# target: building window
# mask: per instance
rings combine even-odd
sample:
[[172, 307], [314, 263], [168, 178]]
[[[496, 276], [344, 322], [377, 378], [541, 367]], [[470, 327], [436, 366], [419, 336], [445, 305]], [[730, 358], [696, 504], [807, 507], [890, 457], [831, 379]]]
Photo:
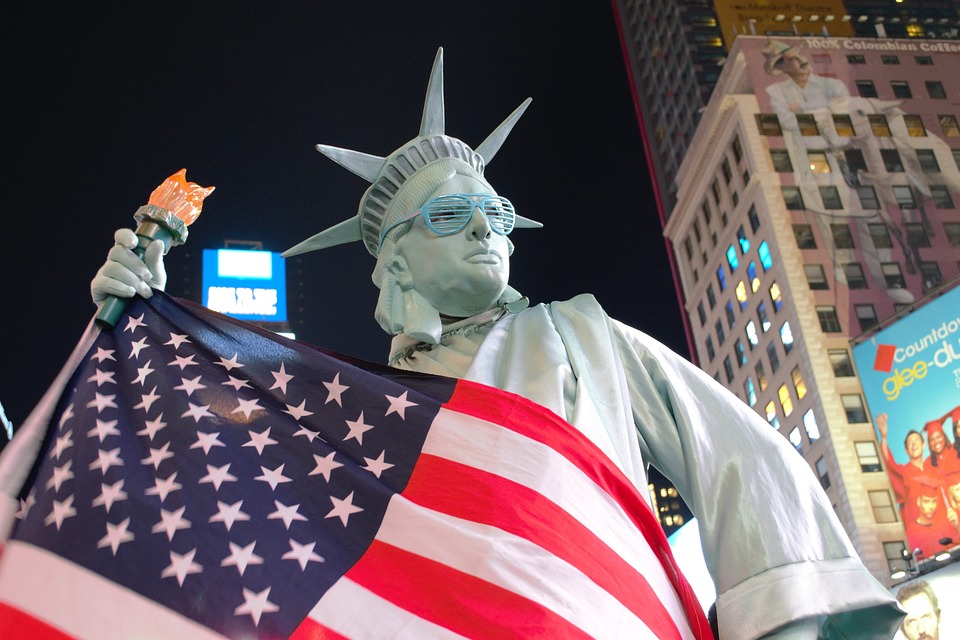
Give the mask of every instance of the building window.
[[816, 241], [812, 230], [812, 226], [808, 224], [794, 224], [793, 229], [797, 247], [801, 249], [816, 249], [817, 247]]
[[798, 113], [796, 116], [797, 123], [799, 131], [802, 136], [816, 136], [820, 134], [814, 117], [812, 114]]
[[752, 231], [752, 232], [756, 233], [760, 226], [760, 220], [756, 210], [755, 206], [751, 205], [748, 211], [748, 217]]
[[923, 291], [926, 292], [941, 285], [943, 282], [942, 274], [937, 262], [920, 261], [920, 269], [923, 281]]
[[933, 99], [946, 99], [946, 93], [942, 84], [940, 81], [928, 80], [925, 83], [929, 97]]
[[881, 60], [882, 64], [887, 65], [900, 65], [899, 57], [895, 55], [881, 55]]
[[958, 169], [960, 169], [960, 149], [953, 149], [951, 150], [954, 162]]
[[782, 308], [783, 304], [781, 293], [779, 285], [775, 282], [770, 285], [769, 291], [772, 303], [773, 303], [774, 311], [776, 313]]
[[804, 270], [808, 285], [813, 290], [822, 290], [829, 289], [829, 285], [826, 279], [823, 267], [819, 264], [804, 264]]
[[770, 252], [768, 244], [766, 241], [762, 241], [758, 247], [758, 255], [765, 272], [772, 268], [773, 261], [771, 252]]
[[960, 247], [960, 223], [950, 223], [944, 222], [943, 226], [946, 237], [949, 244], [954, 247]]
[[841, 329], [835, 306], [823, 306], [817, 306], [816, 310], [822, 331], [826, 333], [841, 333]]
[[844, 223], [831, 223], [830, 227], [833, 238], [834, 246], [839, 249], [851, 249], [855, 248], [853, 238], [849, 226]]
[[788, 439], [797, 451], [802, 454], [803, 453], [802, 438], [799, 427], [794, 427], [789, 434]]
[[930, 66], [934, 65], [932, 56], [927, 56], [915, 56], [915, 61], [917, 65], [922, 66]]
[[843, 137], [855, 137], [855, 130], [850, 116], [845, 114], [834, 114], [833, 117], [834, 125], [837, 135]]
[[843, 268], [847, 284], [849, 289], [867, 289], [867, 282], [863, 273], [862, 266], [856, 262], [852, 262], [843, 264]]
[[741, 340], [739, 339], [740, 338], [736, 339], [734, 344], [735, 352], [738, 361], [738, 365], [742, 367], [747, 363], [747, 358], [746, 353]]
[[748, 376], [748, 377], [744, 383], [744, 391], [747, 402], [750, 407], [755, 406], [757, 401], [756, 393], [752, 377]]
[[947, 114], [945, 115], [939, 115], [938, 118], [943, 134], [947, 137], [960, 137], [960, 126], [958, 123], [957, 117], [952, 115]]
[[858, 54], [847, 55], [847, 60], [849, 64], [866, 64], [865, 56]]
[[870, 223], [868, 226], [869, 231], [874, 247], [880, 249], [893, 247], [887, 226], [882, 223]]
[[869, 114], [868, 119], [874, 136], [879, 137], [891, 137], [891, 132], [886, 117], [881, 114]]
[[747, 305], [747, 292], [745, 283], [741, 280], [737, 285], [735, 291], [737, 299], [740, 305], [741, 310], [745, 309]]
[[861, 185], [856, 188], [862, 209], [881, 209], [880, 204], [874, 187], [869, 185]]
[[834, 186], [820, 186], [819, 189], [825, 210], [838, 210], [843, 208], [838, 189]]
[[740, 226], [737, 232], [737, 241], [740, 248], [741, 254], [744, 255], [750, 250], [750, 243], [746, 236], [744, 228]]
[[752, 260], [748, 265], [747, 269], [747, 273], [750, 284], [750, 288], [753, 293], [755, 293], [759, 290], [760, 286], [760, 280], [757, 274], [757, 270], [755, 264]]
[[755, 373], [757, 377], [758, 385], [761, 392], [765, 391], [768, 385], [766, 376], [762, 361], [758, 360], [755, 366]]
[[776, 114], [762, 113], [760, 114], [756, 114], [756, 121], [761, 135], [768, 136], [782, 136], [782, 130], [778, 118]]
[[904, 114], [903, 118], [909, 135], [913, 137], [923, 137], [927, 135], [921, 116], [910, 114]]
[[721, 193], [719, 183], [715, 178], [711, 185], [711, 189], [713, 196], [715, 204], [719, 204], [721, 197]]
[[902, 541], [894, 541], [890, 542], [883, 542], [883, 546], [889, 569], [892, 574], [899, 571], [903, 571], [909, 568], [907, 558], [909, 555], [907, 549]]
[[867, 172], [867, 165], [862, 151], [858, 149], [848, 149], [844, 151], [844, 158], [851, 172], [855, 175], [860, 171]]
[[728, 301], [725, 306], [725, 312], [727, 320], [728, 325], [732, 330], [736, 323], [736, 319], [732, 302]]
[[856, 80], [855, 82], [858, 94], [862, 97], [871, 98], [877, 98], [878, 96], [876, 89], [873, 82], [869, 80]]
[[764, 333], [769, 330], [772, 325], [768, 317], [765, 306], [765, 302], [761, 302], [757, 308], [758, 323], [759, 322], [761, 329]]
[[904, 226], [907, 233], [907, 240], [909, 245], [913, 247], [930, 247], [930, 240], [924, 225], [921, 223], [904, 223]]
[[777, 352], [775, 343], [773, 341], [767, 345], [766, 351], [770, 362], [772, 372], [776, 373], [779, 368], [780, 364], [779, 357]]
[[816, 473], [823, 489], [827, 491], [831, 485], [826, 463], [823, 457], [820, 457], [815, 464]]
[[717, 334], [718, 340], [718, 345], [722, 345], [725, 340], [725, 333], [721, 322], [718, 318], [715, 323], [715, 330]]
[[729, 356], [726, 356], [723, 363], [726, 376], [727, 383], [732, 383], [734, 378], [734, 371], [732, 363]]
[[735, 162], [739, 164], [743, 156], [743, 153], [741, 141], [738, 134], [733, 140], [731, 146], [732, 151], [735, 159]]
[[930, 173], [939, 173], [941, 170], [933, 150], [929, 149], [917, 149], [916, 152], [921, 169], [925, 172]]
[[804, 204], [799, 187], [793, 186], [781, 186], [781, 190], [786, 208], [790, 210], [804, 210]]
[[842, 394], [841, 400], [846, 416], [848, 422], [853, 423], [863, 423], [867, 422], [867, 415], [860, 394]]
[[876, 446], [873, 441], [861, 441], [855, 443], [855, 448], [862, 473], [867, 473], [882, 472], [882, 467]]
[[693, 230], [696, 241], [698, 245], [702, 242], [702, 233], [700, 224], [699, 220], [693, 220]]
[[794, 339], [790, 325], [788, 321], [785, 321], [779, 330], [782, 345], [783, 345], [785, 354], [789, 354], [791, 352], [794, 345]]
[[717, 269], [716, 273], [718, 286], [720, 291], [723, 292], [726, 286], [725, 272], [722, 263]]
[[712, 284], [708, 284], [707, 291], [707, 297], [710, 309], [713, 310], [716, 305], [716, 298]]
[[832, 172], [825, 152], [821, 151], [808, 151], [808, 158], [811, 171], [816, 174], [828, 174]]
[[895, 98], [906, 99], [912, 98], [912, 94], [909, 85], [906, 81], [891, 81], [891, 86]]
[[880, 152], [887, 172], [904, 172], [904, 167], [899, 152], [895, 149], [881, 149]]
[[770, 149], [770, 156], [775, 171], [781, 173], [787, 173], [794, 172], [788, 151], [784, 149]]
[[751, 350], [759, 345], [759, 336], [757, 331], [755, 322], [750, 319], [745, 326], [745, 335]]
[[906, 284], [900, 266], [899, 262], [888, 262], [886, 263], [881, 263], [881, 269], [884, 276], [887, 288], [906, 288]]
[[950, 209], [954, 208], [954, 204], [947, 187], [942, 185], [930, 185], [931, 196], [937, 209]]
[[726, 257], [732, 273], [739, 267], [739, 262], [736, 250], [734, 246], [730, 245], [726, 252]]
[[874, 517], [877, 523], [892, 523], [898, 521], [896, 513], [896, 509], [892, 501], [891, 495], [888, 490], [869, 490], [868, 494]]
[[705, 310], [702, 302], [699, 302], [697, 308], [698, 315], [701, 327], [705, 325], [707, 318]]
[[835, 377], [854, 377], [855, 373], [849, 351], [845, 349], [830, 349], [828, 352], [828, 357], [831, 363]]
[[708, 361], [712, 363], [715, 356], [715, 352], [712, 337], [707, 335], [705, 344], [708, 357]]
[[820, 437], [819, 429], [813, 409], [808, 409], [803, 416], [803, 422], [807, 437], [811, 444], [817, 441]]
[[875, 326], [878, 322], [877, 314], [873, 305], [871, 304], [857, 304], [855, 307], [855, 313], [856, 313], [861, 331], [866, 331]]
[[774, 401], [770, 400], [765, 406], [765, 415], [768, 422], [776, 427], [778, 425], [778, 421], [776, 417], [776, 407]]
[[896, 200], [901, 209], [916, 209], [916, 202], [912, 188], [910, 186], [900, 185], [894, 185], [893, 190]]

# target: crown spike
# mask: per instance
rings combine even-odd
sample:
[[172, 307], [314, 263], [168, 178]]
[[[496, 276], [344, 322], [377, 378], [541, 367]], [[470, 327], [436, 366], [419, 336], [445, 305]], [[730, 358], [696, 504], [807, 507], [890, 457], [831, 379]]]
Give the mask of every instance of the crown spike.
[[320, 144], [316, 144], [316, 149], [324, 155], [368, 182], [372, 183], [384, 165], [385, 158], [347, 149]]
[[316, 234], [283, 252], [281, 256], [286, 258], [308, 252], [327, 248], [339, 245], [358, 241], [362, 239], [360, 220], [359, 216], [354, 216]]
[[528, 98], [518, 107], [477, 147], [476, 151], [484, 160], [485, 164], [489, 165], [492, 160], [512, 130], [514, 126], [531, 102], [532, 98]]
[[435, 135], [443, 135], [445, 131], [445, 117], [443, 75], [443, 50], [440, 46], [436, 55], [428, 84], [420, 128], [420, 136]]

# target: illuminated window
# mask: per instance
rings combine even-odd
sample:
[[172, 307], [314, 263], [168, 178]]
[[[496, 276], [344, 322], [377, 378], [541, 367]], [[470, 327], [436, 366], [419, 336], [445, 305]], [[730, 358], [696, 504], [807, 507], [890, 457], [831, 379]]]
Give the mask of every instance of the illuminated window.
[[850, 116], [845, 114], [834, 114], [833, 117], [834, 125], [837, 135], [844, 137], [851, 137], [855, 136], [855, 130]]
[[744, 391], [747, 402], [751, 407], [756, 405], [757, 399], [754, 384], [752, 377], [748, 376], [744, 384]]
[[771, 160], [775, 171], [779, 173], [789, 173], [793, 172], [793, 169], [789, 154], [786, 149], [770, 149]]
[[828, 351], [828, 357], [832, 366], [835, 377], [854, 377], [855, 373], [849, 352], [845, 349], [832, 349]]
[[816, 310], [821, 328], [826, 333], [841, 333], [841, 329], [835, 306], [823, 305], [825, 306], [817, 306]]
[[804, 210], [804, 202], [799, 187], [793, 186], [781, 186], [781, 191], [786, 208], [790, 210]]
[[814, 117], [812, 114], [798, 113], [796, 116], [797, 123], [800, 134], [804, 136], [818, 136], [820, 132], [818, 128]]
[[789, 355], [794, 345], [794, 339], [790, 325], [788, 321], [783, 323], [780, 329], [780, 333], [781, 341], [784, 347], [784, 352]]
[[858, 93], [861, 97], [874, 98], [879, 97], [873, 82], [869, 80], [856, 80], [855, 82]]
[[868, 288], [866, 279], [865, 279], [862, 267], [859, 263], [855, 262], [843, 264], [843, 269], [848, 289], [864, 289]]
[[747, 357], [742, 343], [738, 338], [734, 345], [737, 358], [739, 366], [744, 366], [747, 361]]
[[724, 269], [721, 264], [716, 271], [718, 285], [721, 292], [725, 290], [726, 284], [726, 279]]
[[746, 236], [743, 226], [739, 226], [737, 233], [737, 238], [741, 251], [741, 253], [745, 255], [750, 249], [750, 243]]
[[821, 151], [808, 151], [808, 155], [810, 170], [815, 174], [827, 174], [832, 172], [825, 152]]
[[756, 121], [761, 135], [768, 136], [782, 136], [782, 130], [777, 115], [768, 113], [762, 113], [760, 114], [756, 114]]
[[733, 303], [728, 301], [725, 306], [725, 309], [728, 325], [732, 330], [736, 324], [736, 319], [734, 313]]
[[891, 137], [891, 132], [886, 117], [882, 114], [868, 114], [868, 119], [874, 136], [879, 137]]
[[867, 473], [882, 472], [882, 467], [876, 446], [873, 441], [861, 441], [855, 443], [855, 448], [860, 466], [862, 472]]
[[927, 134], [921, 116], [913, 114], [905, 114], [903, 117], [909, 135], [913, 137], [925, 137]]
[[745, 329], [745, 334], [749, 345], [751, 350], [759, 344], [759, 336], [757, 332], [756, 326], [755, 322], [751, 320], [747, 322]]
[[758, 384], [761, 392], [765, 391], [768, 385], [765, 371], [763, 365], [762, 361], [758, 360], [755, 366], [755, 373], [757, 377]]
[[735, 271], [738, 268], [739, 264], [736, 250], [734, 246], [730, 245], [727, 250], [726, 253], [727, 260], [730, 267], [731, 272]]
[[799, 427], [794, 427], [789, 434], [788, 439], [797, 451], [802, 454], [803, 453], [802, 438]]
[[788, 417], [792, 414], [793, 408], [792, 400], [790, 396], [789, 390], [785, 384], [782, 384], [778, 390], [778, 397], [783, 410], [784, 417]]
[[839, 192], [836, 186], [829, 185], [827, 186], [818, 186], [824, 208], [828, 210], [838, 210], [843, 208]]
[[954, 208], [954, 204], [947, 187], [943, 185], [930, 185], [931, 196], [937, 209], [950, 209]]
[[848, 422], [853, 423], [863, 423], [867, 422], [867, 415], [860, 394], [845, 394], [841, 396], [841, 400]]
[[823, 267], [819, 264], [805, 264], [804, 269], [805, 275], [809, 286], [811, 290], [824, 290], [829, 289], [829, 285], [827, 281]]
[[868, 494], [874, 517], [877, 523], [891, 523], [899, 521], [896, 514], [897, 510], [893, 503], [889, 490], [869, 490]]
[[767, 421], [772, 423], [772, 421], [776, 419], [776, 408], [775, 404], [771, 399], [765, 406], [765, 413]]
[[940, 81], [929, 81], [925, 81], [925, 85], [930, 98], [935, 99], [946, 99], [947, 97], [946, 93], [942, 84]]
[[855, 307], [855, 312], [859, 322], [860, 330], [865, 331], [873, 327], [878, 323], [878, 319], [875, 308], [872, 304], [858, 304], [853, 306]]
[[772, 301], [775, 313], [779, 311], [782, 307], [783, 303], [779, 286], [776, 282], [771, 284], [769, 290], [770, 296]]
[[895, 149], [880, 149], [881, 155], [886, 171], [893, 173], [898, 172], [904, 172], [904, 167], [899, 152]]
[[895, 98], [906, 99], [912, 98], [912, 94], [908, 82], [904, 81], [891, 81], [891, 86]]
[[769, 270], [772, 266], [773, 262], [769, 247], [766, 241], [762, 241], [758, 247], [758, 254], [762, 265], [765, 271]]
[[735, 290], [737, 299], [740, 305], [741, 310], [745, 309], [747, 305], [747, 289], [744, 281], [740, 280]]
[[792, 380], [796, 393], [798, 399], [803, 399], [807, 393], [807, 389], [799, 367], [795, 367], [791, 373]]
[[755, 262], [751, 261], [748, 265], [747, 269], [747, 273], [750, 284], [751, 291], [755, 293], [758, 291], [761, 283], [757, 273]]
[[812, 409], [808, 409], [803, 416], [803, 422], [805, 430], [807, 434], [808, 440], [812, 443], [816, 442], [819, 438], [820, 434], [815, 415]]
[[831, 223], [830, 227], [835, 247], [839, 249], [851, 249], [855, 248], [853, 238], [849, 226], [845, 223]]
[[775, 343], [772, 342], [768, 344], [766, 349], [768, 357], [770, 361], [772, 374], [778, 371], [780, 364], [779, 357], [777, 352]]
[[796, 242], [798, 248], [803, 249], [816, 249], [817, 247], [816, 240], [812, 230], [812, 226], [808, 224], [793, 224], [793, 230]]
[[758, 316], [758, 320], [760, 324], [762, 332], [768, 331], [772, 325], [768, 317], [765, 306], [765, 303], [761, 302], [758, 306], [757, 311]]
[[943, 134], [948, 137], [960, 137], [960, 126], [958, 123], [957, 117], [952, 115], [939, 115], [938, 118]]

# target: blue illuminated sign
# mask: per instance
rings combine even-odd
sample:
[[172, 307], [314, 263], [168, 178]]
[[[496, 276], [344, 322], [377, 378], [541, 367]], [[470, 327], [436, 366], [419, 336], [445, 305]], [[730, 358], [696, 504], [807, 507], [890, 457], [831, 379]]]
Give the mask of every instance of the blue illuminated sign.
[[285, 262], [278, 252], [220, 249], [203, 249], [202, 288], [202, 305], [240, 320], [268, 322], [285, 322], [287, 318], [287, 306]]

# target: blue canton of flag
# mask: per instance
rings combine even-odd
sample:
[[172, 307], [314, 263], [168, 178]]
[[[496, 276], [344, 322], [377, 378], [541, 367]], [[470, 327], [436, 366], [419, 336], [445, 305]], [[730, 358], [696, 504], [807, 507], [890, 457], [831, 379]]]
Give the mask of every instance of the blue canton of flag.
[[225, 636], [288, 637], [322, 596], [370, 546], [391, 496], [405, 487], [433, 417], [453, 390], [454, 381], [421, 377], [347, 360], [157, 294], [150, 301], [136, 300], [114, 332], [101, 332], [62, 395], [20, 509], [11, 539], [30, 542]]

